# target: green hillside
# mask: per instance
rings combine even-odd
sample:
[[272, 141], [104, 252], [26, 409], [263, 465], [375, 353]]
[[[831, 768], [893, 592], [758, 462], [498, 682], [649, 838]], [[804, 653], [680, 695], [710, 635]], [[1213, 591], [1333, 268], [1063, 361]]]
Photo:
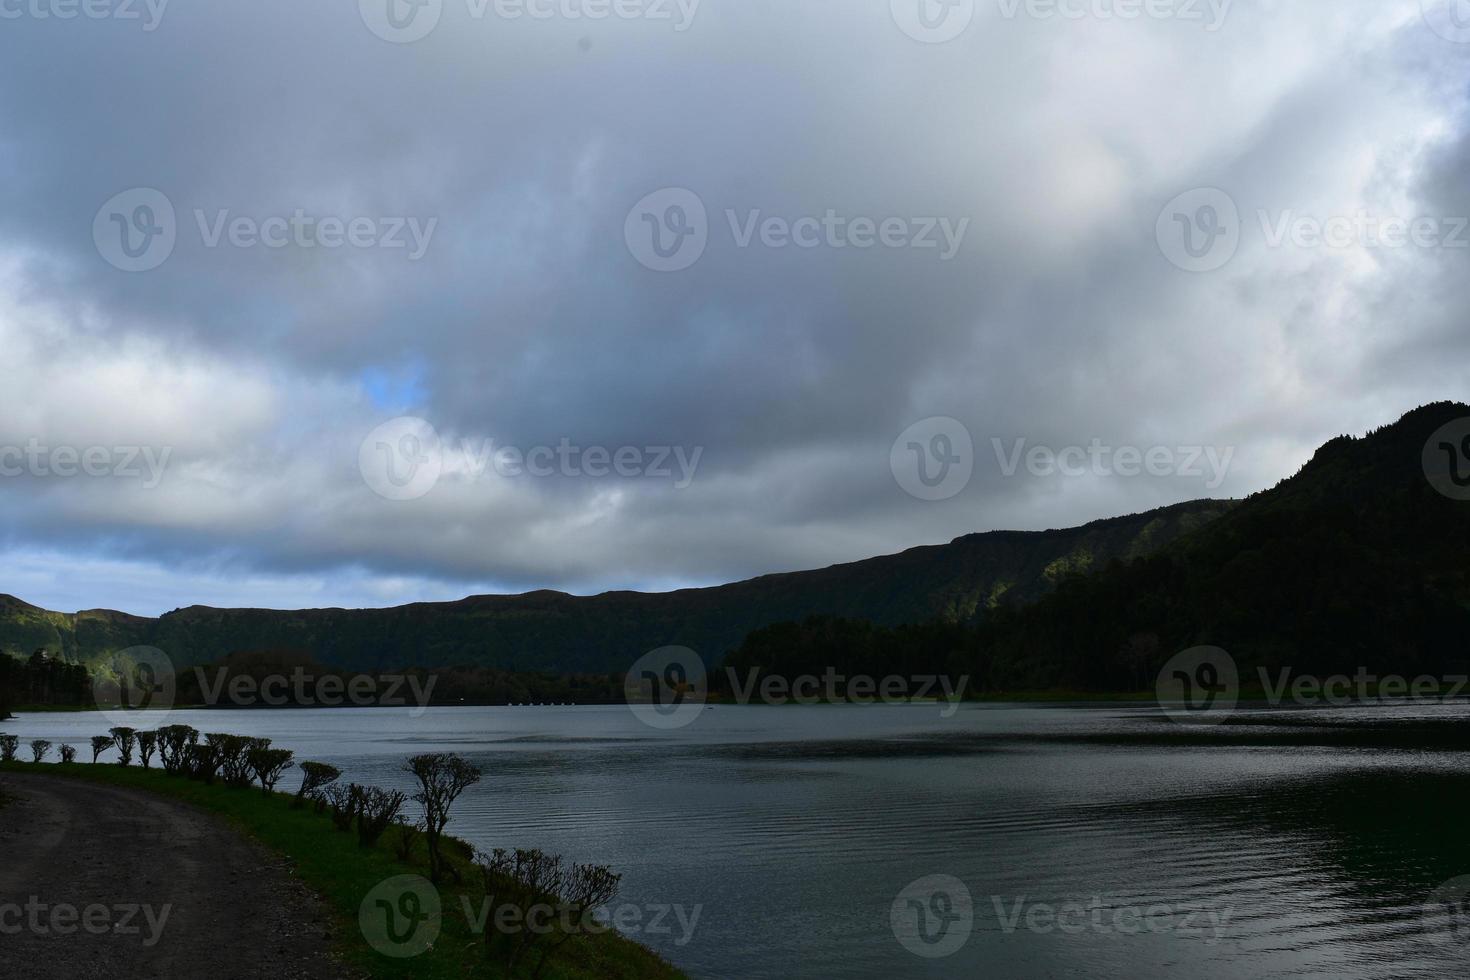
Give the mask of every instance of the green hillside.
[[152, 619], [99, 611], [69, 615], [45, 611], [10, 597], [0, 597], [0, 647], [15, 653], [45, 647], [73, 660], [95, 661], [102, 654], [136, 644], [157, 645], [181, 665], [210, 662], [240, 650], [288, 649], [302, 651], [328, 666], [356, 669], [473, 665], [521, 670], [620, 672], [648, 650], [674, 644], [692, 647], [714, 663], [749, 633], [768, 624], [820, 614], [867, 619], [883, 625], [927, 621], [967, 622], [1002, 602], [1029, 602], [1045, 594], [1069, 572], [1148, 555], [1230, 510], [1229, 502], [1203, 501], [1107, 520], [1066, 531], [977, 533], [946, 544], [819, 570], [773, 575], [719, 587], [660, 594], [622, 592], [582, 598], [549, 591], [516, 596], [478, 596], [450, 603], [408, 605], [389, 609], [280, 611], [189, 607]]

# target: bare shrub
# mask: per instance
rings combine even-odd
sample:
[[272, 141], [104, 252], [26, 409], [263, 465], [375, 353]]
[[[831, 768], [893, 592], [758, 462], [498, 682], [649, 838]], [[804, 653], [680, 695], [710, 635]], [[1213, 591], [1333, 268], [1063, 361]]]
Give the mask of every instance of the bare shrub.
[[416, 778], [421, 788], [412, 798], [423, 806], [426, 841], [428, 849], [431, 881], [439, 882], [446, 865], [440, 851], [441, 837], [448, 822], [451, 806], [468, 787], [481, 781], [482, 770], [456, 754], [434, 753], [415, 756], [404, 765], [404, 770]]
[[108, 731], [120, 753], [119, 764], [123, 766], [130, 765], [136, 741], [137, 730], [127, 727], [115, 727]]
[[415, 844], [423, 832], [422, 820], [411, 823], [404, 822], [396, 825], [396, 832], [392, 839], [394, 853], [401, 862], [407, 863], [411, 861]]
[[199, 734], [197, 730], [188, 725], [173, 725], [160, 728], [157, 732], [161, 766], [170, 774], [188, 774], [189, 768], [191, 747], [197, 744]]
[[337, 780], [342, 775], [339, 768], [323, 763], [304, 760], [300, 765], [302, 776], [302, 783], [293, 800], [292, 808], [300, 808], [308, 800], [315, 801], [322, 789]]
[[[516, 909], [521, 928], [513, 932], [499, 932], [487, 927], [483, 938], [486, 955], [501, 962], [508, 976], [523, 962], [532, 962], [531, 980], [539, 980], [557, 951], [572, 938], [589, 933], [588, 920], [616, 895], [620, 877], [604, 865], [564, 864], [561, 857], [538, 850], [497, 850], [477, 857], [486, 895], [493, 895], [500, 904]], [[530, 923], [539, 906], [544, 928], [531, 928]]]
[[261, 783], [264, 795], [269, 796], [284, 773], [294, 765], [293, 760], [294, 753], [289, 750], [269, 748], [268, 745], [252, 748], [248, 753], [247, 759], [251, 769]]
[[151, 761], [159, 742], [159, 735], [155, 730], [139, 731], [136, 735], [141, 765], [145, 768], [149, 768]]
[[358, 802], [358, 829], [360, 846], [367, 848], [375, 846], [386, 830], [398, 817], [408, 798], [406, 793], [396, 790], [385, 790], [375, 787], [368, 787], [361, 791]]
[[331, 816], [334, 826], [340, 831], [349, 832], [356, 814], [362, 788], [357, 783], [345, 784], [335, 783], [325, 789], [323, 796], [331, 809]]

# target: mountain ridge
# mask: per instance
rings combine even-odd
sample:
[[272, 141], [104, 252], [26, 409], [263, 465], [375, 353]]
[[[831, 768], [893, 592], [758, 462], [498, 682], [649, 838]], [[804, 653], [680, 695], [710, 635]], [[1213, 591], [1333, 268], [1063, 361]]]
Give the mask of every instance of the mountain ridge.
[[[729, 584], [656, 593], [616, 590], [585, 597], [549, 590], [362, 609], [331, 607], [289, 610], [187, 606], [150, 618], [113, 610], [52, 612], [10, 595], [0, 595], [0, 648], [22, 653], [37, 647], [57, 648], [65, 658], [85, 661], [130, 645], [156, 645], [182, 663], [207, 662], [241, 650], [272, 647], [308, 650], [331, 666], [371, 668], [468, 664], [523, 669], [610, 671], [622, 669], [644, 651], [663, 645], [690, 645], [716, 660], [752, 630], [787, 618], [818, 614], [873, 616], [875, 622], [894, 624], [917, 619], [969, 619], [985, 604], [1000, 598], [1021, 602], [1045, 593], [1054, 584], [1056, 563], [1086, 563], [1146, 553], [1230, 509], [1232, 501], [1199, 500], [1093, 521], [1077, 527], [1031, 531], [1002, 530], [961, 535], [946, 544], [920, 545], [900, 552], [808, 570], [769, 573]], [[436, 636], [436, 622], [451, 618], [478, 620], [493, 617], [491, 650], [464, 632], [457, 636]], [[343, 640], [324, 639], [323, 630], [339, 629], [345, 620], [354, 639], [362, 622], [398, 635], [394, 643], [372, 642], [351, 651]], [[541, 629], [507, 629], [504, 620], [540, 618]], [[428, 647], [416, 649], [403, 628], [418, 628]]]

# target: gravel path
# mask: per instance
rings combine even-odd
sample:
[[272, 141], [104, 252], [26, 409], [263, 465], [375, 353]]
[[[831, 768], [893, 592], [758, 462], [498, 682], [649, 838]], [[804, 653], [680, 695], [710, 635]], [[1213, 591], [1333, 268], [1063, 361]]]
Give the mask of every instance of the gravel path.
[[152, 980], [279, 980], [337, 978], [349, 975], [330, 958], [329, 919], [320, 901], [292, 876], [285, 862], [240, 835], [215, 816], [160, 796], [81, 780], [8, 773], [0, 776], [0, 790], [11, 799], [0, 808], [0, 976], [44, 980]]

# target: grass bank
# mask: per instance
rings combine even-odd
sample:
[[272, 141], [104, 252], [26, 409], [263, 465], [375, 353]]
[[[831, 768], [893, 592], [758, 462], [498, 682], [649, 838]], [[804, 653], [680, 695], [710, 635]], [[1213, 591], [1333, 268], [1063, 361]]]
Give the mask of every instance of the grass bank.
[[[373, 848], [359, 848], [357, 834], [336, 831], [328, 814], [317, 815], [310, 806], [292, 810], [290, 796], [278, 793], [267, 797], [257, 788], [230, 788], [221, 784], [207, 785], [152, 769], [106, 764], [38, 764], [0, 762], [0, 771], [77, 778], [158, 793], [221, 815], [245, 834], [288, 859], [302, 882], [324, 897], [333, 917], [333, 938], [338, 952], [346, 966], [376, 980], [464, 980], [468, 977], [500, 977], [505, 975], [485, 958], [481, 937], [474, 933], [464, 913], [464, 899], [476, 910], [486, 898], [467, 843], [446, 839], [446, 852], [463, 880], [441, 882], [442, 932], [432, 947], [415, 958], [395, 960], [376, 952], [364, 939], [358, 921], [360, 903], [378, 883], [405, 874], [427, 875], [427, 855], [421, 839], [405, 863], [394, 854], [389, 834]], [[682, 980], [682, 974], [645, 947], [612, 932], [585, 936], [564, 945], [543, 976], [548, 980]], [[529, 968], [516, 974], [530, 976]]]

